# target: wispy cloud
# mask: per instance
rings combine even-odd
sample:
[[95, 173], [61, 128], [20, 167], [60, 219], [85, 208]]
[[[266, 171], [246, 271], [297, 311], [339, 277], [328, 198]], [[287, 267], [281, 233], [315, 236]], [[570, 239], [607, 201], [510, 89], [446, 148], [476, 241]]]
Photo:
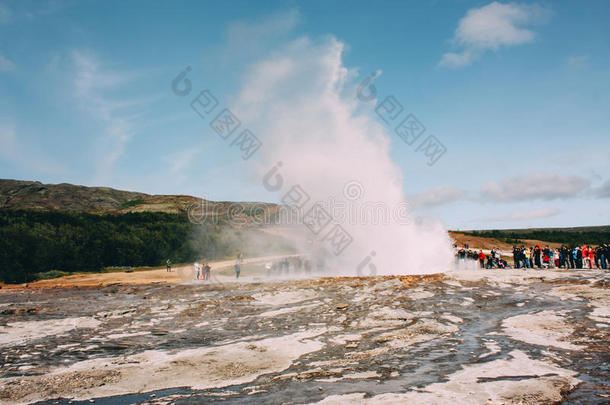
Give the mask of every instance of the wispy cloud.
[[245, 47], [247, 47], [262, 40], [267, 39], [275, 35], [287, 33], [293, 29], [298, 21], [299, 17], [299, 13], [297, 9], [292, 9], [281, 12], [268, 16], [263, 19], [256, 21], [249, 21], [241, 20], [235, 21], [229, 24], [227, 30], [228, 41], [233, 44], [240, 44]]
[[407, 201], [409, 202], [411, 208], [415, 210], [424, 208], [428, 208], [452, 203], [462, 199], [466, 196], [466, 192], [450, 185], [446, 185], [429, 189], [417, 194], [412, 195], [407, 197]]
[[590, 184], [589, 180], [583, 177], [578, 176], [546, 173], [530, 173], [496, 182], [490, 182], [483, 186], [480, 192], [480, 197], [482, 201], [501, 202], [565, 199], [579, 197], [582, 192], [589, 188]]
[[600, 186], [594, 189], [593, 191], [595, 195], [599, 198], [610, 198], [610, 179], [608, 179]]
[[30, 22], [46, 16], [60, 12], [69, 8], [83, 3], [76, 0], [46, 0], [44, 1], [18, 1], [8, 2], [10, 6], [4, 2], [4, 4], [0, 3], [0, 24], [17, 24], [23, 22]]
[[270, 15], [267, 15], [257, 20], [247, 19], [233, 21], [227, 25], [225, 44], [223, 42], [220, 58], [223, 64], [227, 64], [232, 62], [236, 59], [246, 59], [250, 57], [259, 57], [270, 43], [276, 41], [283, 39], [292, 32], [299, 20], [300, 14], [297, 8], [293, 8]]
[[15, 150], [16, 139], [14, 126], [4, 123], [0, 123], [0, 151], [5, 155], [9, 155]]
[[111, 91], [116, 90], [118, 86], [127, 83], [130, 78], [128, 74], [110, 70], [104, 69], [101, 62], [94, 54], [89, 52], [75, 51], [72, 55], [72, 60], [75, 68], [74, 85], [75, 94], [84, 109], [90, 113], [104, 125], [103, 135], [99, 140], [99, 150], [102, 155], [98, 160], [97, 176], [99, 181], [107, 181], [115, 163], [124, 152], [125, 145], [133, 134], [133, 124], [128, 116], [123, 113], [120, 108], [122, 101], [107, 94]]
[[579, 69], [587, 67], [587, 66], [589, 62], [589, 56], [585, 55], [581, 55], [583, 56], [571, 56], [566, 59], [566, 63], [568, 67], [572, 68], [576, 68]]
[[12, 61], [7, 58], [0, 52], [0, 72], [3, 72], [12, 71], [15, 69], [15, 65]]
[[175, 152], [171, 154], [165, 159], [169, 167], [169, 171], [174, 180], [178, 183], [182, 183], [187, 179], [187, 175], [184, 173], [194, 162], [196, 157], [201, 153], [202, 149], [200, 146], [194, 146], [186, 149]]
[[472, 222], [502, 222], [523, 221], [546, 218], [552, 217], [560, 214], [562, 211], [552, 208], [542, 209], [514, 212], [506, 215], [481, 218], [470, 221]]
[[459, 22], [453, 38], [452, 42], [461, 48], [461, 51], [444, 53], [438, 65], [453, 68], [458, 68], [469, 65], [481, 56], [486, 51], [496, 51], [502, 47], [514, 46], [531, 42], [535, 39], [535, 33], [526, 26], [547, 21], [550, 11], [536, 4], [531, 5], [514, 3], [505, 4], [494, 2], [482, 7], [470, 9]]
[[56, 174], [65, 175], [66, 171], [64, 167], [49, 158], [48, 154], [25, 142], [18, 135], [17, 129], [13, 122], [4, 120], [0, 121], [0, 159], [10, 163], [13, 167], [19, 167], [27, 170], [32, 171], [36, 174]]
[[12, 13], [10, 9], [5, 5], [0, 3], [0, 24], [5, 24], [9, 23], [12, 19]]

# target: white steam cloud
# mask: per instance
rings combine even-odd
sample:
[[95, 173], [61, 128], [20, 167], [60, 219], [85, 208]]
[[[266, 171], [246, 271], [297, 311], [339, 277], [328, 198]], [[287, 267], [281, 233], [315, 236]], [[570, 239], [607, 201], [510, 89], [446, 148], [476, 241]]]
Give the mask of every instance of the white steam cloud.
[[[353, 238], [353, 242], [338, 256], [328, 253], [326, 257], [327, 268], [335, 274], [356, 275], [359, 264], [363, 274], [418, 274], [448, 271], [452, 259], [449, 236], [441, 224], [417, 224], [405, 217], [401, 170], [389, 158], [390, 139], [384, 127], [373, 119], [373, 102], [361, 113], [363, 105], [355, 97], [354, 73], [342, 65], [343, 44], [332, 37], [316, 42], [306, 38], [300, 38], [250, 68], [234, 105], [234, 112], [264, 143], [257, 156], [260, 180], [278, 161], [283, 163], [277, 172], [283, 180], [281, 189], [272, 197], [279, 198], [297, 184], [311, 196], [305, 211], [316, 201], [325, 202], [331, 200], [337, 205], [348, 207], [375, 204], [393, 215], [390, 222], [336, 220]], [[326, 247], [323, 238], [332, 224], [317, 235], [305, 232], [315, 245]], [[369, 259], [364, 269], [362, 265], [367, 255]], [[347, 184], [351, 189], [345, 190]]]

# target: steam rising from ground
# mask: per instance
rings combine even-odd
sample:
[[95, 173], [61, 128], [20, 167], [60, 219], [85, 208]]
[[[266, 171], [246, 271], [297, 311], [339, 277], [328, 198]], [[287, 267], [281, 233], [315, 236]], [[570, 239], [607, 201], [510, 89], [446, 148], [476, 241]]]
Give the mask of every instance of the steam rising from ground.
[[[281, 190], [274, 191], [270, 198], [280, 199], [293, 185], [300, 185], [311, 197], [305, 211], [316, 201], [333, 203], [359, 213], [356, 219], [349, 215], [333, 213], [334, 223], [340, 224], [353, 238], [351, 245], [337, 257], [328, 251], [328, 243], [321, 240], [332, 224], [317, 236], [308, 230], [300, 231], [311, 241], [303, 247], [317, 252], [326, 251], [326, 264], [329, 270], [340, 274], [355, 275], [360, 263], [361, 274], [408, 274], [442, 272], [448, 269], [452, 260], [449, 237], [442, 225], [435, 223], [418, 224], [406, 216], [401, 170], [389, 158], [390, 140], [386, 129], [373, 118], [373, 102], [365, 106], [356, 99], [355, 73], [342, 65], [343, 44], [332, 37], [316, 42], [306, 38], [300, 38], [250, 68], [234, 106], [234, 111], [264, 143], [258, 154], [258, 182], [277, 162], [281, 162], [278, 172], [283, 181]], [[371, 217], [367, 220], [362, 207], [382, 206], [390, 216], [389, 221]], [[349, 195], [344, 188], [350, 182], [360, 188], [355, 194]], [[363, 266], [363, 261], [368, 255], [371, 260]]]

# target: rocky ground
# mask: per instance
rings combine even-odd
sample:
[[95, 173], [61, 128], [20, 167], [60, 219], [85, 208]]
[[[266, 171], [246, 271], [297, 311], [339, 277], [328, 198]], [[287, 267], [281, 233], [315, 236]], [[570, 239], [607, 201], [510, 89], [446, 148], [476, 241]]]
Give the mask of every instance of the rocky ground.
[[600, 271], [473, 270], [418, 277], [332, 278], [230, 282], [130, 285], [115, 284], [98, 287], [2, 290], [0, 297], [0, 403], [7, 403], [144, 403], [319, 403], [323, 404], [414, 403], [608, 403], [610, 399], [610, 276]]

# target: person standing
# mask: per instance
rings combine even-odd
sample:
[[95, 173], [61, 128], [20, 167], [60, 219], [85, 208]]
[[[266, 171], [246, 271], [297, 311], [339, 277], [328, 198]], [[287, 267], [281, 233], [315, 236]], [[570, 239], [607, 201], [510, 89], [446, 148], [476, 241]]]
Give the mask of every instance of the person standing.
[[589, 266], [589, 250], [587, 246], [588, 245], [583, 245], [582, 250], [582, 256], [583, 268], [588, 268]]
[[171, 267], [172, 263], [170, 259], [167, 259], [166, 264], [166, 272], [171, 272]]
[[513, 249], [513, 256], [514, 268], [517, 269], [520, 267], [519, 264], [519, 249], [514, 244]]
[[544, 249], [542, 251], [544, 266], [546, 268], [550, 268], [550, 265], [552, 261], [552, 256], [551, 251], [548, 245], [546, 245]]
[[[595, 250], [591, 247], [589, 245], [589, 269], [593, 269], [594, 268], [595, 258]], [[596, 265], [595, 267], [597, 267]]]
[[539, 244], [537, 244], [534, 250], [534, 258], [535, 266], [538, 266], [536, 267], [540, 268], [542, 267], [541, 262], [541, 256], [542, 252], [541, 248]]
[[200, 264], [197, 262], [194, 263], [195, 273], [195, 280], [199, 280], [200, 276]]
[[564, 265], [566, 265], [566, 267], [570, 267], [567, 264], [567, 256], [569, 253], [568, 248], [564, 245], [562, 245], [559, 251], [559, 264], [560, 268], [564, 268]]
[[582, 251], [580, 248], [580, 246], [576, 246], [576, 268], [578, 269], [582, 269]]
[[240, 273], [240, 268], [239, 259], [235, 264], [234, 269], [235, 267], [236, 279], [239, 279]]
[[478, 255], [479, 263], [480, 263], [480, 267], [483, 268], [485, 267], [485, 254], [484, 254], [481, 249]]
[[595, 263], [597, 269], [601, 268], [601, 259], [603, 248], [603, 247], [604, 246], [600, 245], [596, 247], [595, 252]]

